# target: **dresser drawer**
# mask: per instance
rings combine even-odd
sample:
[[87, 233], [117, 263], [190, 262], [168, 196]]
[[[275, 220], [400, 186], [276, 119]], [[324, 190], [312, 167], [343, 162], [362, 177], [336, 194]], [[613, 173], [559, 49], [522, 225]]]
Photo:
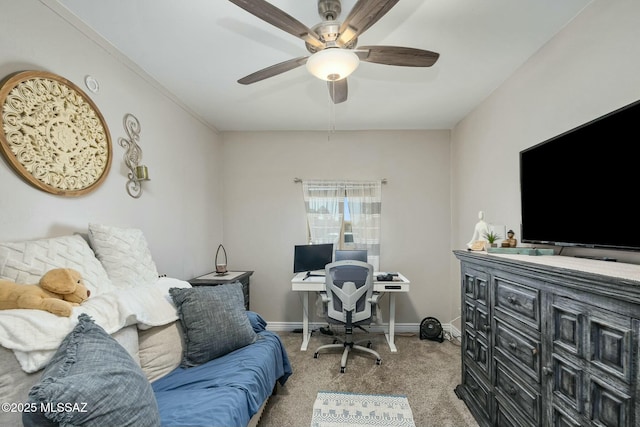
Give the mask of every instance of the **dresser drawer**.
[[586, 395], [584, 391], [584, 370], [577, 359], [571, 356], [563, 357], [556, 353], [552, 354], [551, 374], [552, 376], [552, 389], [553, 397], [564, 404], [568, 408], [576, 413], [584, 413], [584, 401], [583, 396]]
[[619, 379], [628, 384], [633, 384], [635, 380], [632, 359], [637, 343], [634, 333], [633, 319], [629, 317], [563, 297], [556, 296], [553, 301], [552, 310], [550, 318], [554, 352], [566, 352], [581, 359], [586, 359], [590, 361], [591, 366], [598, 369], [602, 376], [611, 376]]
[[488, 288], [489, 290], [488, 281], [488, 276], [486, 273], [472, 269], [467, 269], [464, 274], [464, 278], [463, 289], [464, 293], [467, 298], [478, 302], [486, 306], [488, 303]]
[[633, 411], [637, 410], [634, 406], [634, 400], [631, 395], [632, 390], [624, 390], [600, 379], [594, 376], [589, 379], [588, 392], [591, 399], [588, 403], [589, 407], [587, 413], [594, 425], [599, 426], [634, 427], [639, 425], [633, 421], [634, 417]]
[[464, 316], [465, 326], [471, 329], [481, 336], [486, 340], [487, 340], [490, 327], [490, 322], [488, 312], [486, 307], [475, 303], [473, 301], [465, 300]]
[[468, 360], [473, 362], [478, 369], [482, 371], [485, 375], [489, 376], [490, 366], [489, 348], [487, 342], [487, 341], [465, 329], [463, 344], [463, 353]]
[[512, 408], [509, 404], [499, 397], [496, 397], [496, 417], [494, 425], [496, 427], [536, 427], [540, 424], [535, 424], [522, 418]]
[[511, 328], [503, 322], [495, 320], [495, 342], [496, 356], [502, 361], [507, 361], [521, 370], [531, 377], [536, 383], [540, 383], [540, 350], [541, 344], [539, 340], [522, 334]]
[[578, 415], [572, 413], [566, 412], [559, 408], [555, 406], [553, 407], [552, 422], [552, 427], [582, 427], [582, 424]]
[[502, 363], [496, 363], [495, 384], [496, 390], [512, 405], [517, 408], [522, 412], [526, 419], [530, 420], [536, 425], [540, 424], [541, 401], [540, 392], [533, 389], [524, 384], [528, 383], [517, 375], [517, 374], [510, 370]]
[[540, 291], [522, 284], [502, 278], [498, 277], [494, 278], [495, 300], [495, 316], [501, 318], [509, 322], [517, 321], [525, 323], [535, 330], [540, 332]]
[[492, 401], [491, 394], [488, 388], [480, 378], [483, 378], [478, 374], [477, 374], [471, 369], [465, 369], [464, 374], [463, 383], [471, 398], [480, 411], [482, 411], [484, 417], [490, 418]]

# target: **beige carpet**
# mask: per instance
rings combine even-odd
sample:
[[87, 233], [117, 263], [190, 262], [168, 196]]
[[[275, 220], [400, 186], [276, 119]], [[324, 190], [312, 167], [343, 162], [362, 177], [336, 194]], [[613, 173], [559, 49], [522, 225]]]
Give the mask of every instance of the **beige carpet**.
[[447, 341], [440, 343], [421, 339], [417, 336], [396, 336], [397, 353], [391, 353], [383, 334], [372, 335], [373, 347], [382, 357], [382, 364], [378, 366], [372, 356], [351, 352], [345, 374], [340, 374], [340, 354], [321, 353], [318, 359], [312, 358], [316, 347], [333, 342], [331, 337], [315, 332], [307, 352], [300, 352], [301, 334], [283, 332], [279, 333], [286, 346], [294, 372], [285, 386], [279, 388], [278, 394], [272, 396], [259, 423], [259, 427], [310, 427], [313, 407], [318, 391], [329, 391], [376, 394], [407, 395], [416, 427], [464, 427], [477, 425], [464, 403], [454, 394], [454, 389], [460, 381], [460, 347]]

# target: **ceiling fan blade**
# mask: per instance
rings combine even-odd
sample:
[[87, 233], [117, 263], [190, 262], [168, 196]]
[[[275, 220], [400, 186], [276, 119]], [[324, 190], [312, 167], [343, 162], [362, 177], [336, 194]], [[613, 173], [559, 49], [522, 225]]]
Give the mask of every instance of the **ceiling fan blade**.
[[264, 0], [228, 0], [257, 17], [288, 33], [300, 38], [314, 47], [322, 49], [325, 47], [323, 43], [315, 32], [299, 21], [280, 9], [274, 6], [270, 3]]
[[359, 57], [361, 61], [398, 66], [421, 67], [430, 67], [440, 58], [438, 53], [425, 50], [405, 47], [387, 46], [363, 46], [354, 51]]
[[300, 57], [282, 62], [263, 69], [246, 76], [238, 80], [238, 83], [246, 85], [251, 84], [296, 68], [305, 64], [308, 58], [309, 57]]
[[338, 104], [347, 101], [348, 91], [347, 77], [339, 80], [333, 81], [327, 81], [329, 92], [332, 100], [334, 104]]
[[338, 46], [345, 46], [369, 28], [386, 14], [391, 8], [397, 4], [399, 0], [358, 0], [341, 26], [339, 30], [340, 35], [337, 40]]

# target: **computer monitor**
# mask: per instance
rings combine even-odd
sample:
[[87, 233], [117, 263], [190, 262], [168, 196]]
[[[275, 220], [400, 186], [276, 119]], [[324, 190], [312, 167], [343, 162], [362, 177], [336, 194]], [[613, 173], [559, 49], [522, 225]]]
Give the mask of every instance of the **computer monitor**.
[[353, 260], [365, 262], [368, 262], [367, 255], [367, 250], [336, 250], [335, 257], [335, 261], [349, 260]]
[[318, 244], [314, 245], [296, 245], [294, 249], [294, 273], [307, 272], [307, 276], [311, 276], [310, 272], [320, 270], [324, 271], [326, 264], [332, 263], [333, 251], [333, 244]]

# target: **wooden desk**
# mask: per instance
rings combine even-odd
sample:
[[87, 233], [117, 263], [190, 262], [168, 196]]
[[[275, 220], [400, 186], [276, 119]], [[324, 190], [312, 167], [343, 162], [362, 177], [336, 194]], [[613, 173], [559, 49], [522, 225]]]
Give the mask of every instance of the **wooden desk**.
[[[324, 277], [312, 276], [305, 279], [306, 273], [297, 273], [291, 281], [292, 291], [303, 292], [303, 341], [301, 347], [301, 351], [306, 351], [312, 334], [309, 330], [309, 293], [321, 292], [326, 290]], [[395, 328], [395, 297], [397, 292], [409, 292], [410, 286], [410, 281], [401, 274], [398, 274], [397, 280], [391, 281], [379, 281], [375, 280], [376, 276], [380, 273], [374, 273], [374, 292], [381, 293], [389, 293], [389, 321], [385, 333], [388, 344], [392, 352], [398, 352], [394, 342]], [[382, 312], [377, 312], [378, 324], [382, 324]]]

